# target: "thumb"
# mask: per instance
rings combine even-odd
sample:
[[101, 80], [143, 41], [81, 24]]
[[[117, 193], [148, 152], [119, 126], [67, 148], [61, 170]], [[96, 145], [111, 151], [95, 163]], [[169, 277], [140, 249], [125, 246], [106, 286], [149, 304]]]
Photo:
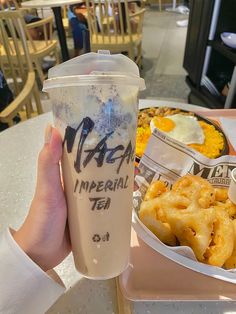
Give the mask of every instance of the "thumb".
[[36, 192], [37, 196], [47, 197], [45, 199], [55, 199], [62, 188], [61, 182], [59, 161], [60, 161], [62, 154], [62, 142], [60, 134], [56, 129], [50, 125], [46, 128], [45, 135], [45, 141], [44, 146], [41, 151], [39, 155], [38, 162], [38, 168], [37, 181]]

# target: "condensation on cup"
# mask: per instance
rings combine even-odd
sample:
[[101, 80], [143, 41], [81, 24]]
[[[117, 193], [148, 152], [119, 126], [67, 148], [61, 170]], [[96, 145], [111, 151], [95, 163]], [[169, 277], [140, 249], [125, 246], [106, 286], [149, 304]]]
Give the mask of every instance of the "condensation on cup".
[[55, 126], [60, 132], [63, 139], [63, 155], [61, 164], [68, 208], [68, 218], [72, 248], [76, 269], [87, 278], [96, 279], [105, 279], [117, 276], [128, 267], [130, 242], [135, 151], [136, 130], [138, 103], [138, 91], [146, 88], [144, 80], [140, 78], [137, 65], [127, 57], [121, 54], [111, 55], [106, 50], [98, 53], [89, 53], [75, 58], [53, 68], [49, 72], [49, 79], [44, 82], [44, 91], [48, 92], [53, 105], [53, 113]]

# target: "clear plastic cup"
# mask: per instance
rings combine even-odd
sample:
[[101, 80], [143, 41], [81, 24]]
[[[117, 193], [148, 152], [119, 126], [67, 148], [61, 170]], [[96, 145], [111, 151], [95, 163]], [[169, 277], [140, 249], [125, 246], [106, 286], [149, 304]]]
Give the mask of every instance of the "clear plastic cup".
[[104, 53], [91, 53], [80, 56], [55, 67], [49, 71], [49, 79], [44, 82], [44, 91], [48, 92], [53, 106], [54, 122], [63, 139], [62, 171], [68, 208], [68, 218], [72, 248], [76, 269], [87, 278], [96, 279], [108, 279], [118, 275], [128, 266], [131, 228], [132, 200], [134, 169], [136, 129], [138, 103], [138, 91], [145, 88], [144, 80], [139, 77], [139, 70], [135, 63], [123, 55], [112, 55]]

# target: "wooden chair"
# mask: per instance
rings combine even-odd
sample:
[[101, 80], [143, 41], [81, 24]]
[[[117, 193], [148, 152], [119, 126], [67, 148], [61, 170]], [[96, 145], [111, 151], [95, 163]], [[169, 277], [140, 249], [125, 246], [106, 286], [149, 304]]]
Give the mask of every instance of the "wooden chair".
[[64, 6], [62, 10], [62, 18], [63, 26], [65, 30], [66, 36], [71, 37], [71, 30], [69, 21], [68, 16], [68, 6]]
[[[28, 24], [23, 23], [23, 27], [24, 27], [27, 39], [30, 55], [36, 70], [37, 70], [41, 83], [43, 83], [45, 76], [42, 70], [41, 63], [43, 58], [53, 53], [55, 57], [56, 63], [57, 64], [59, 63], [59, 59], [57, 47], [57, 40], [53, 39], [52, 35], [53, 31], [53, 18], [54, 17], [50, 16], [39, 21]], [[44, 40], [33, 40], [30, 34], [29, 30], [35, 29], [36, 27], [41, 29]]]
[[[4, 123], [8, 123], [9, 127], [13, 125], [13, 119], [21, 110], [25, 109], [27, 118], [31, 118], [32, 108], [31, 98], [34, 98], [37, 111], [38, 114], [42, 113], [42, 108], [40, 100], [38, 88], [36, 82], [35, 73], [28, 48], [24, 27], [22, 21], [22, 13], [18, 10], [14, 11], [0, 11], [0, 32], [5, 55], [4, 56], [8, 63], [8, 67], [7, 71], [4, 71], [4, 77], [13, 79], [13, 87], [15, 98], [4, 110], [0, 112], [0, 121]], [[0, 54], [0, 62], [2, 62], [2, 57]], [[0, 66], [2, 69], [1, 63]]]
[[[29, 51], [34, 67], [38, 74], [41, 83], [43, 83], [45, 76], [43, 72], [41, 64], [44, 57], [49, 56], [52, 52], [55, 56], [56, 62], [57, 65], [59, 62], [59, 58], [57, 48], [57, 40], [52, 38], [53, 28], [53, 16], [45, 18], [38, 21], [27, 24], [25, 22], [23, 16], [26, 10], [20, 9], [18, 3], [14, 0], [8, 1], [10, 0], [5, 0], [4, 6], [0, 6], [0, 10], [6, 9], [6, 6], [9, 10], [14, 9], [14, 11], [18, 11], [18, 10], [22, 11], [22, 26], [26, 36]], [[2, 64], [6, 69], [8, 66], [7, 61], [6, 52], [3, 45], [0, 47], [0, 51], [2, 60]], [[33, 40], [32, 35], [34, 30], [37, 30], [37, 33], [41, 36], [40, 40]], [[20, 46], [20, 54], [24, 55], [22, 48]]]
[[130, 13], [127, 0], [86, 0], [87, 16], [90, 34], [90, 39], [91, 51], [104, 50], [109, 50], [113, 53], [124, 52], [128, 52], [128, 56], [140, 66], [142, 58], [142, 51], [141, 47], [142, 43], [142, 28], [145, 9], [142, 9], [134, 13]]

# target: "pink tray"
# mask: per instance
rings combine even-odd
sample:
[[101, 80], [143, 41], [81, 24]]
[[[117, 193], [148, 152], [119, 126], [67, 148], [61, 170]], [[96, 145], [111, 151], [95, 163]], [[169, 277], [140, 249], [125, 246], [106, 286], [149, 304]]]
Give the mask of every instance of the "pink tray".
[[[132, 228], [131, 241], [131, 248], [130, 265], [126, 271], [121, 274], [119, 278], [120, 288], [123, 294], [127, 299], [135, 301], [236, 301], [236, 285], [232, 283], [227, 282], [204, 275], [186, 268], [172, 261], [158, 253], [138, 238], [136, 233]], [[196, 113], [217, 121], [219, 117], [236, 118], [236, 109], [218, 109], [220, 110], [198, 111]], [[231, 146], [230, 154], [236, 154]]]
[[236, 300], [236, 285], [227, 282], [203, 275], [194, 271], [188, 269], [164, 257], [144, 243], [137, 235], [132, 228], [130, 265], [126, 271], [121, 274], [119, 278], [120, 288], [123, 294], [127, 299], [135, 301], [210, 301], [232, 301]]
[[203, 116], [212, 117], [212, 118], [214, 117], [218, 118], [221, 117], [232, 118], [236, 118], [236, 109], [215, 109], [211, 110], [207, 110], [209, 111], [202, 110], [204, 111], [197, 110], [196, 113]]
[[[196, 111], [196, 113], [210, 119], [211, 120], [213, 120], [220, 126], [219, 118], [223, 118], [236, 119], [236, 109], [215, 109], [217, 110], [201, 111]], [[233, 147], [231, 143], [229, 138], [226, 139], [228, 139], [229, 149], [229, 153], [232, 155], [236, 155], [236, 152]]]

